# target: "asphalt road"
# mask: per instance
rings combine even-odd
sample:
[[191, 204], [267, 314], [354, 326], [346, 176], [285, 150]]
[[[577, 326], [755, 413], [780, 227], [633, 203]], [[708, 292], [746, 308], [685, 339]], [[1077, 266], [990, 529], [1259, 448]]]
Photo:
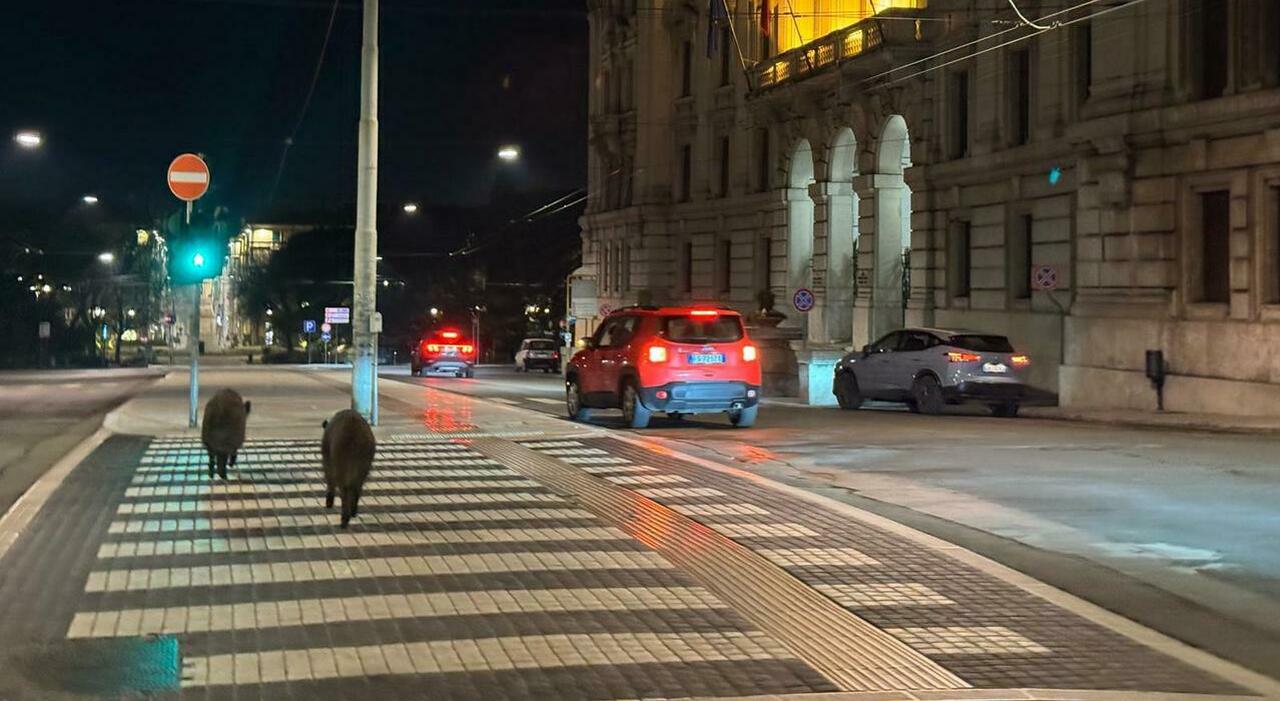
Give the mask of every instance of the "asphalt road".
[[154, 370], [123, 369], [119, 370], [98, 370], [15, 372], [0, 373], [0, 514], [4, 513], [46, 470], [81, 441], [94, 433], [101, 424], [103, 415], [138, 392], [160, 375]]
[[[1273, 658], [1272, 673], [1280, 669], [1280, 459], [1280, 436], [1222, 434], [1129, 428], [1043, 419], [998, 419], [967, 411], [938, 417], [918, 416], [889, 406], [854, 412], [767, 403], [754, 430], [734, 430], [723, 417], [657, 418], [643, 436], [673, 442], [680, 448], [871, 509], [974, 550], [1152, 626], [1240, 660]], [[476, 396], [542, 413], [563, 416], [563, 386], [558, 375], [519, 374], [508, 368], [485, 367], [471, 380], [448, 377], [409, 378], [403, 369], [387, 368], [388, 376]], [[597, 411], [592, 423], [623, 431], [617, 411]]]

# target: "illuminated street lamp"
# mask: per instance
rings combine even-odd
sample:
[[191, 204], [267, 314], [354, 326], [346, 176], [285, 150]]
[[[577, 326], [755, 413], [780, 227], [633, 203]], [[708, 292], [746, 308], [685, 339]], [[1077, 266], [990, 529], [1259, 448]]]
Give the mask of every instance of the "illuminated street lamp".
[[440, 314], [440, 310], [436, 307], [432, 307], [429, 311], [431, 316], [434, 317], [438, 317]]
[[114, 262], [115, 258], [114, 254], [111, 252], [101, 252], [97, 257], [99, 261], [105, 264], [110, 264]]
[[411, 202], [403, 205], [403, 211], [407, 214], [413, 215], [417, 213], [419, 208], [417, 204]]
[[91, 194], [87, 194], [82, 197], [83, 202], [88, 205], [94, 205], [98, 204], [99, 200], [97, 196]]
[[14, 141], [21, 147], [28, 150], [37, 148], [41, 146], [43, 142], [43, 138], [38, 132], [32, 131], [19, 131], [13, 136]]
[[514, 162], [519, 160], [521, 153], [519, 147], [514, 145], [505, 145], [498, 150], [497, 155], [500, 160], [507, 162]]

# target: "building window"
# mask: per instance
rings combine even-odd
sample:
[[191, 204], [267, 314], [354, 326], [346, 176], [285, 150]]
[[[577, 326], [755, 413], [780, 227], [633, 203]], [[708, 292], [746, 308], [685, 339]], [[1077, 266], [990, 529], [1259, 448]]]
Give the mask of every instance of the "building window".
[[1262, 278], [1264, 282], [1263, 303], [1271, 305], [1280, 304], [1280, 186], [1272, 186], [1267, 189], [1268, 223], [1268, 228], [1266, 232], [1266, 244], [1263, 248], [1263, 255]]
[[688, 144], [681, 146], [680, 167], [679, 190], [678, 202], [688, 202], [691, 198], [692, 160], [692, 147]]
[[770, 148], [770, 134], [768, 128], [762, 128], [758, 130], [758, 150], [757, 154], [758, 160], [758, 189], [762, 192], [770, 190], [771, 161]]
[[728, 136], [723, 136], [720, 141], [719, 158], [719, 196], [728, 198], [730, 185], [730, 155], [730, 140]]
[[691, 42], [687, 40], [681, 43], [681, 91], [680, 96], [685, 97], [691, 95], [692, 83], [692, 70], [693, 66], [692, 59], [693, 48]]
[[952, 75], [950, 85], [951, 89], [948, 120], [950, 125], [949, 156], [953, 158], [963, 158], [968, 154], [969, 144], [969, 76], [966, 70]]
[[1010, 141], [1011, 145], [1023, 145], [1029, 143], [1031, 126], [1031, 57], [1029, 48], [1011, 52], [1009, 56], [1009, 95]]
[[1210, 303], [1230, 303], [1230, 194], [1227, 190], [1201, 193], [1201, 251], [1200, 290], [1199, 301]]
[[610, 270], [611, 260], [611, 246], [606, 245], [602, 245], [600, 252], [601, 257], [600, 264], [600, 286], [603, 291], [608, 292], [611, 290]]
[[972, 266], [971, 229], [971, 223], [963, 220], [952, 224], [948, 252], [948, 276], [951, 298], [966, 298], [970, 295]]
[[1075, 101], [1077, 105], [1083, 104], [1089, 99], [1092, 82], [1093, 58], [1093, 49], [1092, 26], [1090, 22], [1085, 22], [1075, 26], [1072, 31], [1072, 56], [1074, 64], [1074, 83]]
[[721, 28], [719, 41], [720, 47], [720, 86], [726, 86], [730, 84], [732, 78], [731, 61], [731, 54], [733, 50], [732, 41], [732, 36], [729, 27], [726, 26]]
[[754, 268], [755, 275], [754, 288], [757, 293], [771, 288], [772, 244], [772, 239], [766, 235], [757, 239], [757, 248], [755, 253]]
[[1014, 218], [1007, 242], [1008, 262], [1008, 285], [1011, 297], [1015, 299], [1029, 299], [1031, 295], [1030, 279], [1033, 263], [1033, 218], [1029, 215], [1022, 215]]
[[1195, 42], [1198, 55], [1198, 69], [1199, 95], [1203, 100], [1222, 96], [1227, 89], [1229, 76], [1229, 38], [1228, 9], [1229, 3], [1225, 0], [1196, 0], [1198, 12], [1192, 13], [1191, 20], [1194, 30], [1198, 35]]
[[680, 288], [682, 292], [688, 294], [692, 293], [693, 287], [693, 243], [687, 242], [682, 246], [680, 263], [681, 283]]
[[732, 280], [732, 242], [728, 240], [719, 241], [718, 248], [718, 258], [719, 258], [717, 286], [718, 291], [723, 295], [727, 295], [731, 292]]
[[631, 278], [631, 253], [630, 246], [623, 242], [620, 246], [621, 259], [619, 284], [621, 291], [628, 292], [632, 289]]

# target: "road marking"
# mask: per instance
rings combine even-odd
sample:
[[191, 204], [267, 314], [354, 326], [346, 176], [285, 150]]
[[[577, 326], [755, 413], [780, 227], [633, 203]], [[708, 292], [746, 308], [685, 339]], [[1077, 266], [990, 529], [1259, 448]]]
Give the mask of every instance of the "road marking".
[[578, 441], [538, 441], [521, 443], [531, 449], [540, 450], [548, 448], [571, 448], [584, 446], [584, 444]]
[[[309, 625], [323, 625], [362, 621], [543, 612], [631, 611], [652, 610], [713, 610], [729, 608], [707, 590], [700, 587], [637, 587], [633, 588], [583, 588], [532, 590], [467, 591], [442, 593], [419, 593], [283, 600], [189, 607], [185, 606], [86, 612], [77, 613], [69, 626], [66, 638], [128, 637], [163, 634], [185, 634]], [[115, 628], [97, 625], [98, 616], [114, 616]]]
[[495, 402], [506, 405], [518, 406], [518, 402], [514, 400], [502, 397], [488, 397], [487, 400]]
[[[244, 494], [251, 495], [309, 493], [324, 492], [324, 483], [321, 475], [314, 473], [308, 481], [290, 483], [210, 481], [196, 482], [180, 485], [135, 486], [126, 489], [125, 499], [174, 496], [198, 496]], [[393, 482], [376, 480], [380, 475], [372, 475], [365, 489], [366, 494], [386, 491], [402, 491], [418, 489], [490, 489], [512, 487], [534, 488], [540, 486], [535, 482], [506, 473], [511, 479], [487, 480], [442, 480], [422, 479]], [[420, 474], [405, 475], [422, 478], [428, 476]]]
[[918, 651], [927, 654], [1006, 654], [1013, 655], [1036, 654], [1051, 654], [1050, 649], [1005, 627], [998, 626], [976, 627], [919, 627], [885, 628], [885, 632], [895, 636]]
[[610, 457], [560, 457], [559, 460], [566, 463], [577, 465], [622, 465], [629, 464], [631, 461], [622, 458]]
[[801, 524], [788, 522], [771, 524], [753, 524], [749, 523], [735, 524], [707, 524], [714, 530], [731, 538], [780, 538], [813, 537], [818, 536], [819, 533]]
[[[163, 519], [142, 519], [111, 522], [108, 532], [112, 534], [142, 534], [193, 531], [324, 526], [333, 527], [337, 522], [337, 514], [315, 513], [311, 514], [291, 514], [260, 517], [242, 517]], [[547, 508], [539, 509], [463, 510], [449, 511], [393, 512], [361, 514], [355, 523], [376, 525], [502, 521], [539, 520], [579, 520], [597, 518], [590, 512], [579, 509], [564, 509]]]
[[615, 484], [623, 486], [641, 484], [665, 484], [690, 483], [689, 479], [676, 475], [663, 474], [659, 475], [619, 476], [609, 476], [604, 478]]
[[561, 399], [551, 399], [539, 397], [525, 397], [524, 400], [546, 405], [564, 406], [565, 400]]
[[[311, 497], [252, 497], [244, 499], [167, 501], [163, 502], [123, 503], [118, 508], [117, 514], [207, 514], [214, 517], [223, 512], [249, 510], [302, 509], [317, 508], [322, 500], [323, 492], [320, 487], [312, 486], [307, 490], [313, 493]], [[376, 489], [371, 489], [369, 495], [360, 497], [360, 506], [416, 506], [505, 503], [564, 503], [562, 498], [554, 494], [477, 492], [473, 493], [441, 494], [378, 495]], [[272, 485], [277, 486], [296, 486], [292, 485]]]
[[668, 505], [668, 507], [683, 514], [693, 516], [722, 516], [745, 515], [767, 515], [771, 513], [753, 504], [745, 503], [732, 503], [728, 504], [678, 504]]
[[611, 465], [609, 466], [587, 467], [579, 468], [584, 472], [595, 475], [619, 473], [646, 472], [653, 472], [657, 469], [650, 466], [640, 465]]
[[[370, 479], [376, 482], [383, 480], [411, 478], [421, 479], [483, 477], [513, 477], [515, 473], [505, 468], [486, 468], [480, 469], [410, 470], [396, 470], [378, 469], [372, 473]], [[295, 480], [315, 484], [324, 482], [318, 466], [314, 469], [266, 472], [258, 469], [229, 468], [229, 481], [218, 483], [229, 486], [242, 483], [259, 484], [254, 478], [277, 480]], [[205, 471], [201, 470], [182, 475], [168, 474], [153, 474], [135, 475], [131, 481], [131, 486], [181, 486], [183, 490], [200, 485], [207, 487], [212, 484]], [[194, 493], [183, 491], [181, 495]]]
[[876, 565], [880, 563], [855, 548], [798, 548], [796, 549], [772, 549], [756, 551], [761, 555], [778, 565], [785, 567], [831, 566], [861, 566]]
[[275, 652], [227, 654], [186, 658], [183, 688], [234, 684], [238, 686], [300, 680], [348, 677], [364, 677], [376, 674], [436, 674], [466, 672], [485, 672], [566, 667], [793, 659], [794, 655], [763, 633], [720, 633], [711, 639], [697, 634], [616, 632], [612, 633], [505, 637], [298, 650]]
[[703, 497], [709, 497], [728, 496], [719, 490], [712, 488], [642, 488], [633, 490], [637, 493], [643, 496], [654, 498]]
[[301, 561], [145, 569], [99, 570], [90, 573], [85, 586], [85, 592], [119, 592], [207, 586], [227, 586], [289, 582], [331, 581], [365, 578], [558, 571], [586, 571], [604, 569], [673, 569], [672, 565], [655, 553], [647, 551], [596, 551], [490, 553]]
[[876, 584], [815, 584], [814, 588], [830, 597], [842, 606], [862, 608], [909, 606], [954, 606], [956, 602], [921, 584], [915, 583], [889, 583]]
[[631, 540], [627, 534], [613, 527], [563, 527], [559, 528], [530, 528], [355, 532], [351, 531], [314, 535], [267, 535], [252, 537], [216, 537], [169, 540], [110, 542], [100, 546], [97, 555], [100, 559], [122, 557], [167, 557], [178, 555], [221, 553], [269, 552], [330, 548], [352, 548], [487, 543], [524, 543], [578, 541]]

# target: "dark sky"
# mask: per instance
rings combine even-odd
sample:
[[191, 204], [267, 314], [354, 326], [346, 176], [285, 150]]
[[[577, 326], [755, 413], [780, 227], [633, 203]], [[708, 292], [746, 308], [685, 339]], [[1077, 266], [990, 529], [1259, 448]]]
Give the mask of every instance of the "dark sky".
[[[164, 184], [165, 168], [176, 153], [191, 150], [208, 155], [216, 196], [244, 217], [262, 219], [286, 212], [347, 205], [354, 200], [359, 87], [360, 4], [342, 0], [316, 91], [290, 154], [272, 207], [266, 207], [285, 141], [298, 117], [322, 43], [332, 4], [326, 0], [6, 0], [0, 43], [0, 209], [74, 207], [82, 194], [92, 192], [121, 213], [153, 212], [176, 205]], [[413, 200], [426, 205], [483, 202], [499, 176], [522, 190], [568, 191], [585, 183], [586, 55], [585, 0], [382, 0], [380, 200], [385, 203]], [[10, 138], [17, 129], [39, 128], [47, 142], [39, 152], [20, 152]], [[507, 140], [524, 146], [524, 161], [515, 168], [495, 164], [496, 147]]]

